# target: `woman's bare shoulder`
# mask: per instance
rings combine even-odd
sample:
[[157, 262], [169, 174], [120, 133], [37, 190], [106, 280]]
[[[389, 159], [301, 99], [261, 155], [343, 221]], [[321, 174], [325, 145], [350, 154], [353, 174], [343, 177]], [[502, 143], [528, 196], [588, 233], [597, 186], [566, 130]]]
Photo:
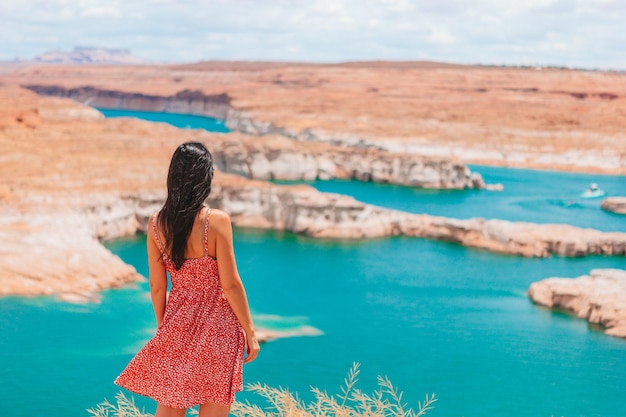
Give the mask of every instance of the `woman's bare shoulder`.
[[217, 238], [226, 241], [232, 241], [232, 227], [230, 218], [229, 214], [221, 210], [217, 209], [212, 209], [209, 222], [209, 230], [213, 232]]
[[218, 209], [213, 209], [212, 207], [209, 222], [209, 227], [219, 228], [230, 227], [231, 223], [229, 214], [222, 210]]

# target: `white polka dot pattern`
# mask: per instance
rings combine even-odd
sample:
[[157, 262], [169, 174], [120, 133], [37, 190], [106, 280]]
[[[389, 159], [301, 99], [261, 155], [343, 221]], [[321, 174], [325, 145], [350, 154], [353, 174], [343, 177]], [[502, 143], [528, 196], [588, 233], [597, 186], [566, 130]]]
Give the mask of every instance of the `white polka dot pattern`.
[[[172, 260], [164, 253], [163, 260], [172, 283], [162, 323], [153, 338], [141, 349], [115, 381], [120, 386], [138, 394], [153, 398], [160, 404], [176, 408], [186, 408], [199, 404], [211, 402], [226, 406], [233, 402], [235, 393], [242, 390], [242, 368], [245, 339], [243, 331], [224, 294], [220, 284], [217, 261], [206, 253], [206, 241], [210, 208], [205, 223], [205, 255], [201, 258], [186, 259], [180, 270], [175, 270]], [[163, 248], [159, 239], [154, 219], [153, 226], [159, 246]]]

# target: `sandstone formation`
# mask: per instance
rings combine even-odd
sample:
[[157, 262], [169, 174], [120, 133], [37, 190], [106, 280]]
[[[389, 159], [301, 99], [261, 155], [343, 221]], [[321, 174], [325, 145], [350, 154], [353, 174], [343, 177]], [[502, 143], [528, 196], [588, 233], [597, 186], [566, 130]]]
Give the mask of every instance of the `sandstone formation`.
[[551, 308], [564, 309], [573, 313], [578, 317], [585, 319], [590, 323], [601, 325], [606, 328], [606, 334], [617, 337], [626, 338], [626, 271], [614, 269], [593, 269], [590, 274], [573, 279], [567, 278], [549, 278], [532, 284], [528, 291], [528, 296], [536, 303]]
[[[0, 189], [0, 295], [65, 294], [66, 298], [89, 298], [97, 290], [140, 279], [138, 274], [101, 246], [100, 241], [143, 232], [149, 214], [161, 206], [165, 197], [166, 168], [174, 148], [183, 141], [194, 140], [204, 142], [211, 148], [226, 136], [199, 130], [181, 130], [170, 126], [131, 119], [104, 119], [91, 109], [66, 99], [39, 97], [28, 90], [0, 86], [0, 174], [3, 179]], [[230, 213], [235, 225], [289, 231], [315, 237], [336, 238], [356, 238], [400, 235], [433, 238], [500, 252], [531, 256], [584, 256], [590, 254], [623, 255], [626, 247], [626, 233], [608, 233], [562, 225], [540, 225], [481, 219], [459, 220], [400, 212], [361, 203], [350, 197], [320, 192], [309, 186], [282, 186], [217, 171], [209, 204]]]
[[98, 89], [150, 96], [175, 96], [179, 92], [200, 90], [206, 96], [228, 95], [231, 109], [227, 116], [228, 124], [235, 129], [248, 132], [284, 135], [294, 139], [381, 148], [393, 152], [452, 159], [456, 162], [589, 172], [626, 174], [626, 86], [623, 73], [615, 72], [483, 67], [413, 62], [367, 62], [336, 64], [312, 64], [245, 62], [207, 62], [197, 64], [165, 66], [95, 66], [21, 67], [0, 77], [0, 81], [8, 84], [60, 86], [70, 90], [90, 85]]
[[[238, 174], [249, 178], [268, 180], [304, 180], [344, 178], [430, 188], [457, 189], [486, 187], [479, 173], [473, 173], [464, 165], [430, 157], [425, 158], [403, 153], [392, 153], [372, 147], [356, 146], [348, 148], [338, 146], [295, 143], [277, 135], [287, 136], [284, 131], [268, 130], [252, 133], [275, 136], [259, 138], [242, 135], [231, 136], [222, 138], [216, 137], [214, 149], [218, 167], [225, 172]], [[91, 87], [68, 89], [56, 86], [28, 85], [27, 88], [41, 95], [70, 98], [87, 105], [104, 108], [114, 108], [200, 115], [231, 120], [230, 113], [237, 112], [230, 107], [230, 98], [227, 94], [215, 95], [206, 95], [198, 91], [183, 91], [168, 97], [139, 94], [130, 94], [117, 91], [101, 90]]]
[[626, 197], [610, 197], [604, 199], [601, 204], [602, 209], [620, 214], [626, 214]]

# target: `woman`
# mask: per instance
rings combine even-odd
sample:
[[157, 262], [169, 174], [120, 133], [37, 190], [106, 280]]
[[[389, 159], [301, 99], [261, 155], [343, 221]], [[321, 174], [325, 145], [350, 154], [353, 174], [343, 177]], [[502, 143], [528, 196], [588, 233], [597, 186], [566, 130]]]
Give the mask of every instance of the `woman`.
[[[147, 238], [150, 290], [158, 327], [156, 334], [133, 359], [117, 379], [115, 383], [133, 392], [153, 398], [158, 404], [155, 417], [183, 417], [188, 407], [200, 404], [199, 417], [227, 416], [236, 392], [242, 390], [242, 363], [250, 362], [257, 357], [259, 347], [244, 288], [237, 271], [232, 240], [232, 228], [229, 216], [222, 211], [208, 208], [204, 204], [210, 192], [213, 173], [212, 156], [202, 143], [188, 142], [179, 146], [173, 154], [167, 179], [168, 197], [162, 209], [150, 217]], [[167, 273], [170, 273], [171, 290], [166, 303]], [[247, 358], [243, 359], [244, 346], [247, 346]]]

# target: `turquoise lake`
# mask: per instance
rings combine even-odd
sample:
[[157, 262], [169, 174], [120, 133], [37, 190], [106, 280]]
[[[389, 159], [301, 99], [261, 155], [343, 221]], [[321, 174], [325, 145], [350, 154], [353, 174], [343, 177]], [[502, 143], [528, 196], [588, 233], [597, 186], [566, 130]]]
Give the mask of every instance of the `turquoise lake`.
[[141, 111], [133, 111], [125, 110], [97, 108], [106, 117], [133, 117], [149, 121], [158, 122], [164, 122], [180, 128], [192, 128], [203, 129], [214, 132], [225, 133], [230, 131], [225, 125], [223, 120], [200, 116], [192, 115], [155, 112]]
[[[551, 276], [576, 277], [596, 268], [625, 268], [625, 257], [606, 257], [533, 259], [501, 255], [442, 242], [412, 238], [394, 238], [357, 241], [316, 240], [287, 233], [235, 229], [235, 248], [239, 267], [258, 326], [296, 332], [316, 328], [322, 335], [279, 339], [263, 345], [259, 359], [243, 368], [245, 381], [288, 387], [307, 400], [310, 385], [336, 394], [353, 361], [363, 364], [359, 387], [367, 392], [376, 388], [376, 375], [387, 375], [412, 405], [434, 391], [439, 400], [427, 415], [441, 417], [482, 416], [579, 416], [626, 417], [626, 340], [608, 337], [582, 320], [533, 305], [524, 294], [532, 282]], [[48, 298], [0, 298], [0, 357], [3, 373], [0, 394], [0, 416], [86, 416], [85, 409], [120, 391], [112, 381], [156, 329], [146, 282], [103, 293], [101, 303], [82, 305], [64, 303]], [[601, 211], [599, 201], [576, 198], [590, 182], [596, 182], [610, 195], [626, 195], [626, 178], [472, 166], [490, 182], [503, 182], [504, 192], [414, 190], [410, 188], [349, 181], [313, 182], [319, 190], [350, 194], [363, 201], [394, 208], [460, 218], [481, 217], [550, 223], [565, 223], [605, 230], [626, 231], [626, 218]], [[144, 236], [106, 244], [108, 248], [147, 276]], [[152, 401], [135, 396], [137, 402], [149, 411], [155, 410]], [[246, 392], [237, 398], [257, 400]]]

